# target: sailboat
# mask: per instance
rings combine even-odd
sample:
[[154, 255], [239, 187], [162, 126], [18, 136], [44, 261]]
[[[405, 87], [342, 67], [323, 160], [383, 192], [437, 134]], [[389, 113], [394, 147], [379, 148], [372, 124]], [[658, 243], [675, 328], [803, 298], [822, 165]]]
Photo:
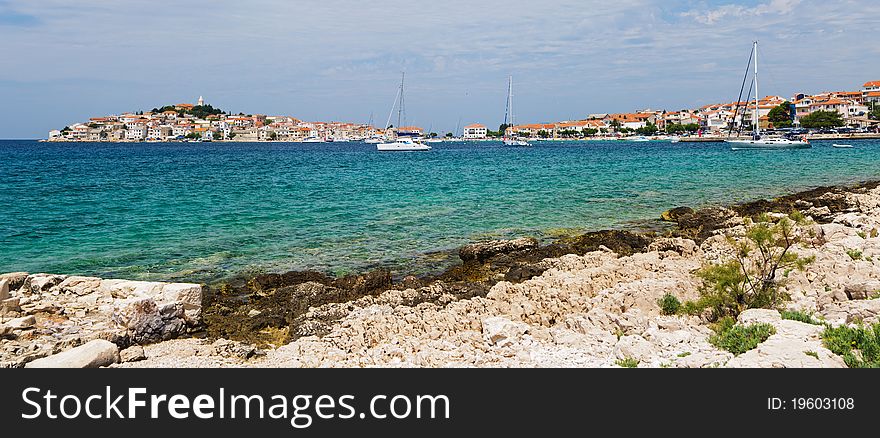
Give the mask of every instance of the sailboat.
[[791, 149], [810, 148], [811, 146], [804, 135], [800, 140], [778, 137], [762, 137], [760, 132], [759, 113], [758, 104], [759, 100], [758, 85], [758, 43], [756, 40], [753, 44], [754, 70], [753, 85], [755, 92], [753, 119], [753, 123], [754, 131], [751, 139], [741, 140], [724, 140], [731, 145], [731, 150], [748, 149]]
[[[504, 123], [505, 127], [511, 126], [515, 126], [514, 120], [512, 102], [512, 76], [509, 76], [508, 90], [505, 114]], [[504, 146], [531, 146], [531, 144], [524, 140], [514, 137], [507, 137], [506, 128], [502, 139]]]
[[[371, 144], [377, 144], [382, 142], [382, 138], [374, 133], [371, 137], [365, 137], [362, 139], [364, 143]], [[369, 129], [373, 129], [373, 125], [374, 121], [373, 117], [373, 113], [371, 112], [369, 120], [367, 125]]]
[[423, 140], [426, 143], [441, 143], [442, 139], [434, 137], [433, 134], [433, 123], [432, 123], [429, 128], [427, 132], [427, 138]]
[[[426, 145], [411, 137], [403, 137], [397, 136], [393, 142], [381, 143], [377, 144], [377, 151], [423, 151], [432, 149], [430, 146]], [[386, 132], [388, 131], [395, 106], [399, 103], [398, 110], [398, 115], [397, 128], [399, 129], [401, 125], [401, 121], [405, 120], [404, 111], [404, 85], [405, 73], [403, 71], [400, 85], [386, 125]]]

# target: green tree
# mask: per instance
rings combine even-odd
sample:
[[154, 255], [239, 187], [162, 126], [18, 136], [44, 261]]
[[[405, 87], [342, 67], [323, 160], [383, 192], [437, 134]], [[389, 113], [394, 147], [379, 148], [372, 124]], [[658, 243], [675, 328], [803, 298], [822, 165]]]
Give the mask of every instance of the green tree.
[[186, 133], [185, 138], [190, 139], [200, 139], [201, 137], [201, 135], [199, 133], [195, 132], [191, 132], [187, 134]]
[[769, 120], [775, 128], [787, 128], [792, 126], [791, 115], [791, 103], [787, 101], [771, 109], [768, 115]]
[[649, 122], [650, 123], [647, 123], [645, 127], [641, 127], [636, 129], [636, 132], [641, 135], [646, 136], [655, 135], [658, 130], [658, 128], [653, 124]]
[[591, 136], [596, 134], [600, 131], [598, 129], [592, 128], [586, 128], [582, 131], [585, 135], [586, 136]]
[[273, 140], [273, 141], [277, 139], [277, 133], [273, 131], [274, 132], [270, 132], [268, 138], [270, 139], [268, 140]]
[[548, 131], [544, 130], [540, 130], [539, 132], [538, 130], [538, 136], [542, 138], [548, 138], [550, 137], [550, 133]]
[[873, 104], [872, 105], [872, 109], [869, 114], [869, 118], [876, 120], [880, 120], [880, 105], [879, 105], [875, 103]]
[[618, 130], [619, 128], [620, 130], [621, 124], [618, 119], [614, 119], [610, 122], [609, 126], [614, 130]]
[[453, 136], [454, 135], [450, 132], [447, 132], [445, 135], [446, 138], [452, 138]]
[[506, 131], [507, 128], [511, 126], [512, 125], [502, 123], [502, 124], [499, 125], [499, 129], [498, 131], [503, 135]]
[[801, 118], [800, 123], [803, 128], [830, 128], [844, 126], [844, 122], [840, 114], [835, 111], [820, 111], [816, 111], [808, 115]]

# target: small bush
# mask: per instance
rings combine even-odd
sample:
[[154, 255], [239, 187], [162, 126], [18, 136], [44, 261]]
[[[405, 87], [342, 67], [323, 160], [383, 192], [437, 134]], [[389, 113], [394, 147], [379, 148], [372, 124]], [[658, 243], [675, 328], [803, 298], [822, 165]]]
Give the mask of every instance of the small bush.
[[709, 342], [719, 348], [729, 351], [735, 355], [739, 355], [754, 348], [775, 333], [775, 329], [772, 325], [764, 323], [755, 324], [747, 326], [733, 325], [731, 328], [726, 322], [724, 326], [718, 326], [717, 334], [710, 337]]
[[845, 364], [851, 368], [880, 368], [880, 322], [870, 326], [859, 325], [854, 327], [842, 325], [836, 328], [827, 325], [822, 334], [823, 344], [832, 352], [843, 357]]
[[661, 311], [665, 315], [673, 315], [679, 312], [681, 308], [681, 303], [678, 298], [668, 292], [658, 301]]
[[868, 237], [867, 233], [863, 232], [865, 231], [860, 231], [856, 233], [858, 234], [857, 235], [863, 239], [867, 239]]
[[[741, 238], [728, 237], [728, 244], [735, 250], [736, 256], [719, 264], [705, 266], [695, 273], [702, 279], [701, 297], [699, 301], [685, 303], [685, 311], [690, 314], [700, 314], [705, 308], [712, 311], [711, 318], [715, 319], [727, 316], [736, 316], [748, 308], [776, 308], [788, 297], [778, 289], [792, 269], [804, 270], [806, 265], [814, 261], [814, 257], [799, 257], [792, 248], [809, 243], [815, 237], [811, 230], [803, 226], [809, 224], [801, 215], [794, 214], [774, 222], [766, 215], [759, 216], [754, 223], [747, 218], [745, 233]], [[776, 276], [781, 273], [781, 279]]]
[[680, 358], [686, 357], [692, 354], [688, 351], [677, 354], [679, 355], [676, 356]]
[[638, 367], [639, 362], [637, 359], [631, 358], [626, 358], [624, 359], [619, 359], [615, 361], [615, 364], [621, 367], [626, 368], [634, 368]]
[[862, 259], [862, 251], [855, 249], [850, 249], [846, 250], [847, 255], [853, 260], [856, 261]]
[[819, 358], [818, 353], [815, 351], [804, 351], [805, 354], [809, 356], [811, 356], [817, 359]]
[[736, 319], [730, 316], [725, 316], [709, 326], [716, 334], [720, 334], [726, 332], [734, 327], [736, 323]]
[[822, 322], [816, 320], [809, 314], [799, 311], [782, 311], [781, 313], [782, 319], [788, 320], [792, 320], [815, 325], [822, 325]]

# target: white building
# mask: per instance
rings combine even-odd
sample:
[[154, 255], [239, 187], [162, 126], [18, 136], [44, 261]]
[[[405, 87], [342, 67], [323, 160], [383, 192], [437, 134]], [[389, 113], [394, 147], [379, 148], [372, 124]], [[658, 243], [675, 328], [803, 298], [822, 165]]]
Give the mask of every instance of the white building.
[[148, 129], [145, 125], [139, 124], [135, 124], [128, 128], [126, 135], [127, 140], [141, 141], [146, 139], [148, 133]]
[[864, 102], [869, 105], [873, 105], [880, 104], [880, 81], [872, 81], [864, 84], [862, 92]]
[[477, 123], [475, 124], [471, 124], [464, 127], [463, 136], [466, 139], [486, 139], [488, 131], [485, 125]]

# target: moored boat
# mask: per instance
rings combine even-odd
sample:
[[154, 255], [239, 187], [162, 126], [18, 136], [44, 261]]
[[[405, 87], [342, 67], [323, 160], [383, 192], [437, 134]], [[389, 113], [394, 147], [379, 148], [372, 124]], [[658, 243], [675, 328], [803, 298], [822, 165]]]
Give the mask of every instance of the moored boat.
[[[505, 115], [504, 124], [505, 127], [511, 127], [515, 125], [513, 113], [512, 98], [512, 76], [509, 76], [508, 92]], [[514, 135], [508, 136], [505, 128], [505, 132], [503, 134], [502, 141], [505, 146], [522, 147], [532, 146], [529, 142]]]
[[753, 87], [755, 91], [754, 108], [752, 120], [752, 124], [754, 132], [751, 139], [728, 139], [724, 142], [731, 143], [731, 150], [754, 149], [797, 149], [810, 148], [811, 146], [806, 136], [796, 139], [780, 137], [762, 137], [760, 130], [759, 110], [758, 75], [758, 44], [756, 40], [753, 44], [754, 71], [753, 80]]
[[431, 150], [431, 147], [411, 138], [405, 137], [401, 137], [392, 142], [386, 143], [381, 143], [377, 144], [377, 151], [424, 151]]
[[[399, 132], [395, 132], [395, 138], [391, 141], [377, 144], [377, 151], [424, 151], [431, 150], [431, 147], [422, 143], [420, 138], [413, 138], [416, 136], [403, 135]], [[404, 104], [404, 83], [405, 73], [402, 73], [401, 80], [397, 96], [391, 110], [388, 121], [386, 124], [386, 133], [389, 130], [391, 117], [399, 101], [398, 114], [398, 118], [396, 131], [405, 123]]]

